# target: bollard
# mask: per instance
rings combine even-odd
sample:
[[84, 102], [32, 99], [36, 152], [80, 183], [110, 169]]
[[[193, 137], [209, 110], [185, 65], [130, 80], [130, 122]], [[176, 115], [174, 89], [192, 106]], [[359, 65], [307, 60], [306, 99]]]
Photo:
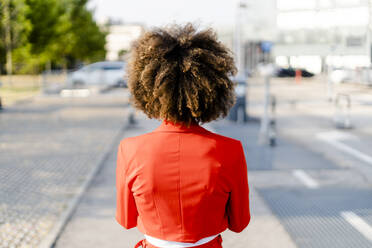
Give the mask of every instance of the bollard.
[[[270, 144], [273, 140], [272, 144], [276, 143], [275, 142], [274, 139], [269, 138], [271, 137], [275, 137], [275, 125], [275, 121], [271, 120], [270, 116], [272, 113], [272, 111], [275, 111], [276, 101], [271, 101], [270, 88], [270, 79], [274, 72], [274, 66], [271, 64], [267, 64], [258, 69], [264, 77], [265, 88], [264, 97], [264, 104], [263, 115], [261, 119], [261, 123], [258, 138], [258, 143], [261, 145], [265, 145]], [[271, 105], [271, 110], [270, 108]]]
[[276, 98], [273, 94], [270, 98], [271, 102], [271, 114], [270, 118], [268, 135], [269, 141], [269, 145], [272, 147], [276, 146], [277, 142], [276, 141], [276, 104]]
[[277, 143], [276, 140], [276, 122], [274, 119], [270, 121], [269, 130], [269, 144], [271, 147], [275, 147]]
[[[350, 115], [351, 107], [351, 100], [350, 95], [346, 94], [338, 94], [336, 95], [335, 104], [335, 110], [334, 121], [336, 128], [343, 129], [351, 129], [352, 127]], [[342, 98], [346, 100], [346, 104], [344, 108], [341, 104], [341, 103]]]
[[267, 144], [268, 140], [269, 130], [270, 121], [269, 123], [269, 114], [270, 94], [270, 77], [271, 76], [267, 75], [265, 77], [265, 89], [264, 108], [264, 113], [262, 119], [261, 117], [261, 122], [259, 134], [259, 144], [264, 145], [262, 144]]
[[297, 84], [301, 83], [302, 75], [302, 73], [300, 69], [296, 69], [295, 74], [295, 81]]
[[131, 125], [135, 125], [137, 123], [135, 119], [135, 112], [132, 108], [129, 115], [129, 124]]

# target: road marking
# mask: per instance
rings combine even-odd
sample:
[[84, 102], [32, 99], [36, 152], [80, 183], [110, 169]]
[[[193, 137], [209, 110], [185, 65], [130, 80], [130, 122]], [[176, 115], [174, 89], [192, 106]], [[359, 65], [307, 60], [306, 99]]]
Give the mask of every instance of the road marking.
[[343, 218], [356, 229], [365, 237], [372, 242], [372, 227], [360, 217], [354, 213], [350, 211], [345, 211], [340, 213]]
[[65, 89], [61, 91], [60, 94], [61, 97], [88, 97], [91, 93], [92, 92], [88, 89]]
[[309, 188], [314, 189], [319, 187], [319, 184], [312, 178], [306, 173], [302, 170], [294, 170], [292, 173], [296, 178], [300, 180], [303, 184]]
[[317, 138], [324, 140], [349, 140], [351, 139], [358, 140], [358, 137], [349, 133], [340, 131], [326, 131], [328, 132], [323, 132], [316, 134]]
[[[337, 137], [337, 135], [331, 134], [333, 132], [329, 132], [327, 133], [321, 133], [317, 135], [317, 139], [318, 138], [332, 145], [336, 148], [347, 153], [368, 164], [372, 165], [372, 157], [359, 151], [339, 141], [338, 139], [344, 139], [340, 137]], [[349, 136], [352, 137], [354, 136]]]

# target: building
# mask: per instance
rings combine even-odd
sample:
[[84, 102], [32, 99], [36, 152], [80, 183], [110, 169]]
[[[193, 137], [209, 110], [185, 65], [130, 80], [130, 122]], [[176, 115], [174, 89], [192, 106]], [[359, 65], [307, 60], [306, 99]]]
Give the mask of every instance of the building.
[[144, 30], [143, 26], [139, 24], [119, 24], [115, 25], [109, 25], [109, 33], [106, 37], [106, 49], [107, 51], [106, 56], [106, 60], [113, 61], [118, 60], [122, 60], [125, 52], [129, 51], [131, 43], [141, 35]]
[[240, 73], [242, 71], [244, 73], [253, 71], [260, 62], [269, 60], [270, 51], [261, 48], [268, 48], [276, 39], [277, 26], [276, 23], [276, 0], [247, 0], [243, 1], [240, 1], [236, 7], [235, 19], [233, 27], [228, 25], [215, 27], [217, 31], [220, 40], [232, 50], [235, 55], [235, 60]]
[[357, 67], [366, 67], [370, 65], [371, 50], [370, 25], [370, 0], [308, 0], [304, 1], [282, 0], [277, 0], [277, 37], [273, 52], [277, 64], [283, 66], [302, 67], [316, 73], [326, 70], [327, 66], [338, 67], [347, 67], [353, 69]]

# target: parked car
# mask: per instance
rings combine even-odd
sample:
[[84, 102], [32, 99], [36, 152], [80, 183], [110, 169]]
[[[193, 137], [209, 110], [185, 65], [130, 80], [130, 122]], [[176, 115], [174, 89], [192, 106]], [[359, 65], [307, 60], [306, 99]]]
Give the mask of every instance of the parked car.
[[126, 63], [121, 61], [104, 61], [87, 65], [71, 73], [68, 80], [70, 85], [73, 87], [87, 86], [86, 87], [92, 86], [105, 87], [126, 87], [127, 85], [125, 79], [125, 69]]
[[244, 77], [235, 77], [231, 79], [236, 84], [235, 88], [236, 102], [235, 104], [230, 110], [228, 117], [229, 120], [237, 122], [237, 121], [241, 120], [244, 122], [248, 121], [248, 117], [246, 111], [246, 101], [247, 83], [247, 79]]
[[[275, 76], [280, 77], [295, 77], [296, 75], [296, 69], [289, 67], [291, 68], [278, 68], [276, 71]], [[299, 69], [301, 72], [302, 77], [313, 77], [314, 75], [314, 73], [312, 73], [304, 69]]]

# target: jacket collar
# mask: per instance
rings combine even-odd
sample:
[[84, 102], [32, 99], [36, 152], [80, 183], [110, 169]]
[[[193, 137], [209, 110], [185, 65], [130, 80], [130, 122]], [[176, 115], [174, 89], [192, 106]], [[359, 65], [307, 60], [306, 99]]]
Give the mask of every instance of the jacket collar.
[[153, 131], [156, 132], [208, 132], [208, 130], [204, 129], [204, 128], [197, 124], [191, 124], [188, 128], [185, 124], [179, 123], [174, 123], [170, 121], [164, 120], [163, 120], [161, 124]]

